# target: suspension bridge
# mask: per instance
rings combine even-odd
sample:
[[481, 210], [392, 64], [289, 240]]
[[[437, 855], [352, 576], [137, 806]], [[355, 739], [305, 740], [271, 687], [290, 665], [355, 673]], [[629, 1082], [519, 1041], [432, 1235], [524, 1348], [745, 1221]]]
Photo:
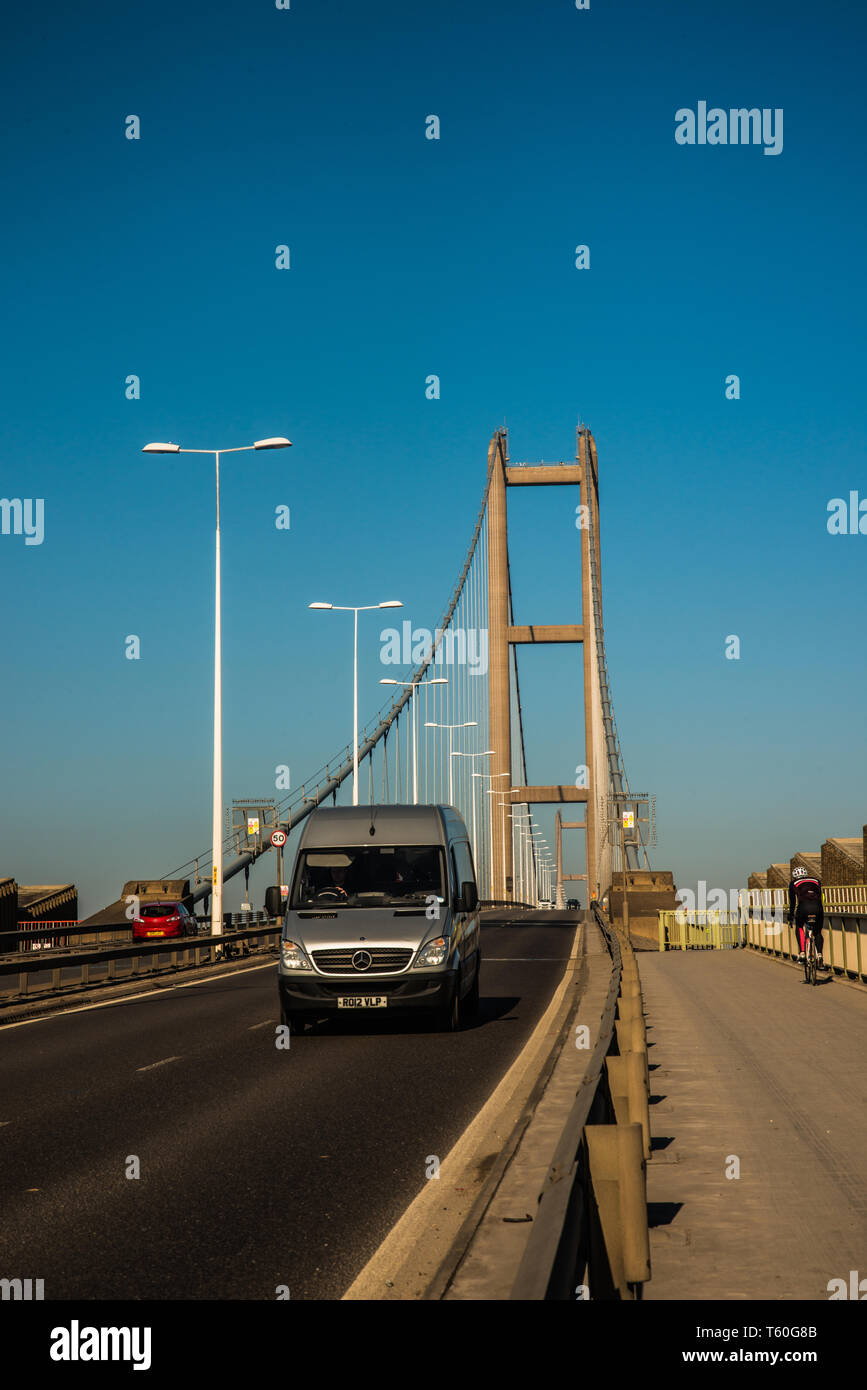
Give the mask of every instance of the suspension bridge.
[[[357, 752], [346, 744], [274, 805], [245, 804], [234, 825], [227, 822], [221, 866], [223, 882], [245, 872], [272, 849], [269, 831], [283, 831], [290, 856], [296, 832], [315, 807], [334, 803], [359, 774], [354, 799], [371, 804], [419, 801], [456, 805], [470, 831], [481, 898], [486, 904], [565, 907], [569, 881], [577, 880], [583, 904], [620, 893], [626, 868], [630, 893], [655, 933], [655, 907], [674, 907], [672, 876], [647, 873], [651, 798], [632, 795], [621, 754], [605, 657], [601, 568], [598, 449], [590, 429], [577, 427], [575, 460], [557, 463], [511, 463], [507, 430], [499, 428], [490, 440], [480, 505], [456, 585], [434, 630], [416, 629], [404, 621], [392, 637], [402, 658], [415, 666], [397, 685], [403, 686], [359, 732]], [[513, 488], [576, 488], [579, 500], [578, 611], [572, 624], [545, 624], [543, 614], [531, 613], [531, 621], [517, 621], [509, 558], [508, 495]], [[583, 742], [586, 755], [573, 784], [543, 785], [528, 784], [528, 732], [521, 698], [519, 654], [530, 646], [557, 643], [580, 647], [584, 721], [562, 731], [564, 745]], [[127, 875], [127, 885], [190, 883], [190, 898], [208, 911], [214, 872], [212, 850], [205, 850], [159, 876]], [[85, 926], [104, 927], [128, 920], [126, 895], [86, 919]], [[583, 830], [583, 871], [567, 873], [564, 834]], [[551, 847], [532, 818], [538, 804], [557, 805]], [[573, 805], [580, 818], [564, 819], [560, 807]]]
[[[859, 1170], [867, 1096], [855, 1059], [863, 1027], [863, 889], [851, 890], [828, 924], [831, 977], [806, 992], [791, 964], [792, 947], [756, 889], [746, 935], [676, 913], [672, 873], [652, 867], [654, 797], [631, 791], [620, 746], [605, 655], [598, 453], [590, 429], [579, 425], [571, 462], [513, 463], [505, 429], [494, 432], [480, 477], [481, 501], [453, 592], [432, 631], [401, 623], [389, 633], [407, 673], [359, 735], [278, 802], [236, 801], [217, 865], [204, 850], [157, 880], [128, 879], [120, 898], [78, 926], [73, 950], [4, 955], [10, 1078], [3, 1100], [3, 1139], [16, 1139], [4, 1171], [0, 1272], [33, 1269], [54, 1298], [190, 1298], [341, 1298], [575, 1298], [707, 1299], [792, 1298], [858, 1297], [867, 1205]], [[214, 937], [129, 944], [128, 894], [182, 883], [207, 912], [215, 872], [230, 880], [272, 852], [288, 852], [308, 815], [350, 793], [358, 804], [446, 803], [458, 807], [470, 832], [481, 899], [481, 1011], [455, 1035], [406, 1030], [395, 1017], [275, 1044], [274, 959], [281, 921], [246, 926], [237, 934], [255, 949], [240, 969]], [[512, 589], [508, 496], [522, 488], [577, 488], [578, 545], [575, 621], [550, 624]], [[522, 655], [540, 643], [574, 646], [584, 694], [562, 744], [585, 749], [574, 784], [533, 782], [533, 731], [521, 695]], [[140, 1186], [120, 1180], [118, 1153], [152, 1167], [162, 1180]], [[825, 1039], [805, 1065], [792, 1066], [791, 1036]], [[532, 818], [537, 807], [556, 808], [552, 849]], [[581, 872], [567, 872], [567, 836], [583, 832]], [[21, 1194], [43, 1193], [36, 1224]], [[75, 987], [77, 1007], [64, 1011], [63, 994]], [[568, 910], [572, 879], [583, 909]], [[287, 1222], [273, 1221], [275, 1193]], [[31, 997], [29, 982], [52, 982]], [[133, 965], [122, 984], [114, 968]]]

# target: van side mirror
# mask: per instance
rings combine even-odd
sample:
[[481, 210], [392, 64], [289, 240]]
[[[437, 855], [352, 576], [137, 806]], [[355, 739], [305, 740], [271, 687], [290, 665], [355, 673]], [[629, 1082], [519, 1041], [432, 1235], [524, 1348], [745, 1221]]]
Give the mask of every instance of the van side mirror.
[[461, 884], [460, 903], [460, 909], [465, 912], [470, 912], [474, 911], [478, 904], [478, 893], [476, 884], [472, 881], [466, 881]]
[[280, 887], [277, 885], [271, 885], [266, 889], [265, 898], [265, 912], [269, 918], [282, 918], [283, 914], [283, 906]]

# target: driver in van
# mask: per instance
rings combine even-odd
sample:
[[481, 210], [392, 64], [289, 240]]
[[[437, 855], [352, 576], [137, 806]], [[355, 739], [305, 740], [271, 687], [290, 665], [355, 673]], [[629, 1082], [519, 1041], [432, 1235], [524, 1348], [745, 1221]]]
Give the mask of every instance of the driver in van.
[[346, 885], [347, 871], [347, 866], [343, 865], [335, 865], [330, 868], [331, 880], [331, 884], [324, 884], [324, 890], [339, 897], [341, 901], [348, 899], [348, 891]]

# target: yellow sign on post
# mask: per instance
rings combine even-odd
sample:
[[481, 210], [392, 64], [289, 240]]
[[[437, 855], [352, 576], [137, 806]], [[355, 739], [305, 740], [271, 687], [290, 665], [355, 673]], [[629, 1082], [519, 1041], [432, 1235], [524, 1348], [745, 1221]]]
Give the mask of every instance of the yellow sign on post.
[[634, 829], [635, 816], [633, 811], [624, 811], [622, 815], [622, 824], [624, 829]]
[[260, 823], [258, 817], [247, 816], [247, 833], [249, 837], [257, 836], [259, 833], [259, 827]]

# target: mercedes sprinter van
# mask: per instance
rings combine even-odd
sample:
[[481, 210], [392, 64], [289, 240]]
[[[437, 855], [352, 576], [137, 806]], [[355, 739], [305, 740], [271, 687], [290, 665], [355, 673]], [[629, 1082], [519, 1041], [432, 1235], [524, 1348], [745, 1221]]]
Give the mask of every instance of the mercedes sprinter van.
[[307, 819], [298, 847], [281, 936], [278, 978], [281, 1017], [296, 1033], [318, 1018], [345, 1011], [424, 1012], [443, 1030], [454, 1031], [478, 1009], [481, 949], [478, 892], [466, 823], [453, 807], [437, 805], [383, 805], [315, 809]]

